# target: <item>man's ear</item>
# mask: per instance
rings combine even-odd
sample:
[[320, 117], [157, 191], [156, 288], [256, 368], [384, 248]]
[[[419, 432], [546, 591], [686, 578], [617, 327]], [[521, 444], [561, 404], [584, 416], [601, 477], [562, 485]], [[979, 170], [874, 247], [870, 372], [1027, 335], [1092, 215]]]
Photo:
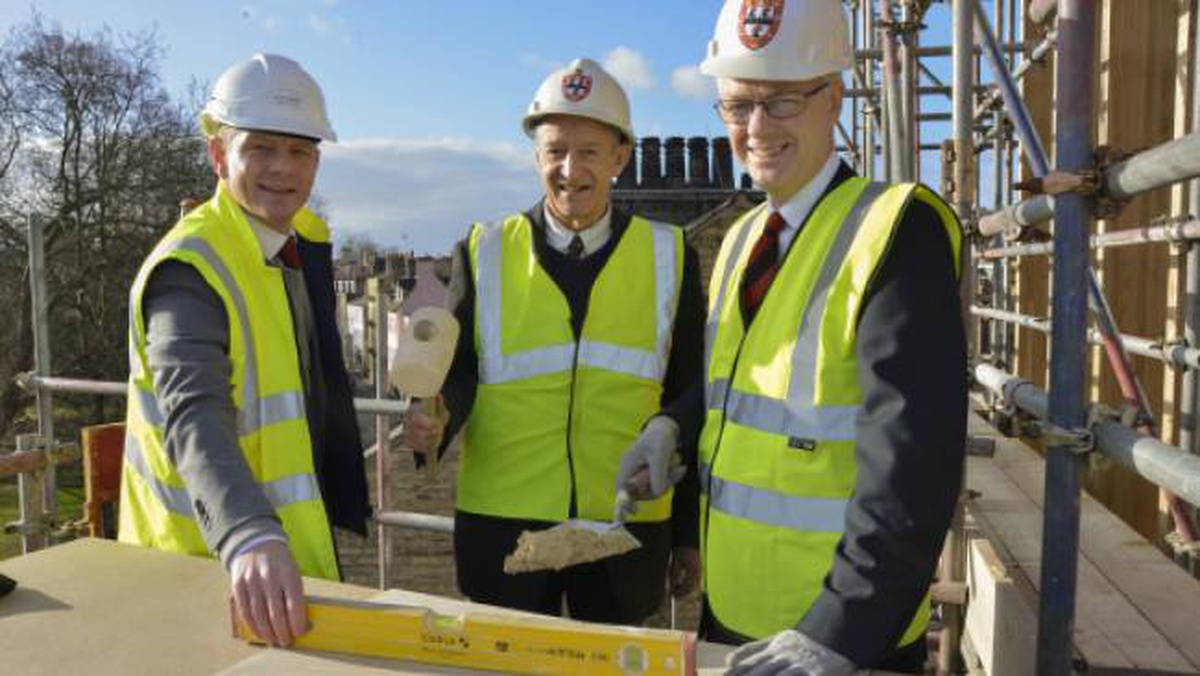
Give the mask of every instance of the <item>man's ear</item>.
[[212, 167], [218, 178], [225, 180], [228, 176], [228, 165], [226, 155], [228, 149], [224, 139], [221, 134], [216, 134], [207, 138], [206, 147], [207, 153]]
[[621, 174], [632, 157], [633, 145], [629, 142], [622, 142], [617, 146], [616, 153], [617, 153], [616, 160], [617, 164], [616, 171], [617, 177]]
[[843, 80], [840, 75], [835, 77], [831, 85], [831, 94], [830, 99], [833, 113], [835, 118], [839, 116], [842, 109], [842, 105], [844, 97], [845, 89]]

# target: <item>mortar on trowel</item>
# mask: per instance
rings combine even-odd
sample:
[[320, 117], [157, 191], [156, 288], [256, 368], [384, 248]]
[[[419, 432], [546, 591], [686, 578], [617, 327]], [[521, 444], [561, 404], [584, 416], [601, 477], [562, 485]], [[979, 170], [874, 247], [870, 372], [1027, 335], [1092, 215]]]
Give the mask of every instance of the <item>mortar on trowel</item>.
[[644, 495], [649, 493], [649, 470], [642, 470], [630, 480], [630, 489], [618, 491], [614, 508], [614, 519], [610, 522], [573, 519], [543, 530], [521, 532], [514, 552], [504, 559], [503, 570], [509, 574], [547, 570], [561, 570], [568, 567], [626, 553], [640, 547], [641, 543], [624, 527], [622, 503], [633, 502], [631, 495]]
[[[389, 383], [405, 394], [421, 399], [419, 405], [422, 413], [435, 418], [445, 416], [444, 403], [439, 395], [453, 357], [460, 331], [458, 322], [452, 314], [445, 309], [434, 307], [424, 307], [415, 311], [408, 320], [400, 337], [389, 374]], [[437, 473], [438, 456], [436, 451], [417, 457], [418, 468], [424, 464], [429, 474]]]

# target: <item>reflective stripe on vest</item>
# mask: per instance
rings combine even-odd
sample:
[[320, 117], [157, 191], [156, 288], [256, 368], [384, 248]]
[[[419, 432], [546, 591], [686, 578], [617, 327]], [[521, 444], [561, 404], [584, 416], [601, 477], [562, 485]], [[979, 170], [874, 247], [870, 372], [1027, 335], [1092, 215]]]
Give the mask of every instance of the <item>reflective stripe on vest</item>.
[[[501, 329], [503, 221], [483, 225], [478, 244], [476, 296], [482, 349], [480, 356], [480, 379], [482, 384], [495, 384], [571, 370], [576, 353], [574, 344], [557, 345], [509, 354], [502, 353]], [[667, 226], [647, 221], [652, 228], [655, 268], [655, 282], [656, 340], [653, 352], [585, 339], [579, 341], [577, 363], [660, 382], [665, 376], [677, 295], [676, 270], [678, 263], [675, 236]]]
[[[155, 250], [144, 269], [151, 270], [159, 260], [178, 250], [186, 250], [201, 256], [220, 278], [233, 301], [242, 335], [246, 337], [242, 393], [242, 406], [237, 412], [237, 430], [239, 437], [252, 434], [264, 426], [306, 417], [306, 406], [302, 391], [281, 392], [264, 398], [258, 397], [258, 367], [257, 354], [252, 340], [251, 325], [246, 301], [228, 268], [208, 243], [198, 238], [190, 237], [169, 242]], [[138, 404], [146, 422], [161, 429], [165, 427], [165, 419], [154, 394], [139, 387], [133, 387], [139, 400]], [[130, 314], [139, 310], [131, 305]]]
[[[142, 479], [149, 489], [168, 511], [190, 519], [195, 519], [190, 496], [185, 488], [172, 486], [158, 479], [150, 469], [135, 435], [129, 434], [125, 435], [124, 460]], [[295, 503], [322, 499], [316, 478], [311, 474], [296, 474], [260, 484], [267, 498], [276, 509]]]
[[[886, 188], [886, 184], [875, 182], [867, 185], [852, 208], [826, 256], [801, 322], [792, 358], [792, 367], [787, 399], [781, 399], [730, 389], [728, 378], [713, 379], [706, 384], [706, 402], [709, 409], [724, 410], [725, 420], [762, 431], [804, 441], [854, 441], [857, 406], [814, 406], [815, 383], [814, 379], [820, 335], [820, 325], [830, 288], [860, 228], [869, 207]], [[744, 227], [728, 261], [739, 261], [749, 227]], [[722, 279], [718, 297], [723, 301], [730, 283], [732, 266], [727, 264], [727, 273]], [[712, 312], [709, 329], [715, 341], [718, 312]], [[711, 353], [712, 341], [706, 341], [706, 351]]]
[[794, 496], [746, 485], [711, 475], [711, 468], [706, 462], [699, 465], [700, 484], [707, 493], [709, 507], [739, 518], [806, 533], [822, 532], [827, 533], [840, 533], [844, 531], [845, 516], [849, 501], [845, 499], [802, 497]]

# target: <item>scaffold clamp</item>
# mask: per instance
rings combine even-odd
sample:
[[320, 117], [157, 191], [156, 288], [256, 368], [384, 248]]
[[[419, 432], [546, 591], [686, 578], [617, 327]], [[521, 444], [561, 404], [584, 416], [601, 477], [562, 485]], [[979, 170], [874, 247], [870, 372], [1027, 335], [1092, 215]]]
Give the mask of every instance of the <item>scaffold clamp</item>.
[[1059, 447], [1066, 448], [1076, 455], [1085, 455], [1094, 450], [1094, 437], [1089, 429], [1068, 430], [1045, 422], [1041, 427], [1041, 440], [1048, 447]]

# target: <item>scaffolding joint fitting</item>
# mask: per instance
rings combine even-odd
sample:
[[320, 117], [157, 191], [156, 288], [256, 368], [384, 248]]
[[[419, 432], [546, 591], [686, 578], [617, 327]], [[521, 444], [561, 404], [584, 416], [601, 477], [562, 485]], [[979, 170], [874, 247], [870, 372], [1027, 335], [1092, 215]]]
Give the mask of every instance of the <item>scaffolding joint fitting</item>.
[[14, 381], [20, 389], [28, 393], [36, 393], [36, 387], [33, 383], [32, 380], [36, 374], [32, 371], [18, 372], [14, 377]]
[[1089, 428], [1070, 430], [1059, 427], [1048, 422], [1044, 422], [1040, 429], [1040, 439], [1048, 447], [1060, 447], [1068, 450], [1078, 456], [1083, 456], [1092, 452], [1095, 448], [1094, 437]]
[[1096, 170], [1086, 170], [1079, 172], [1065, 172], [1053, 171], [1041, 177], [1034, 177], [1014, 184], [1014, 188], [1022, 192], [1055, 196], [1070, 192], [1080, 193], [1086, 195], [1094, 195], [1098, 193], [1100, 182], [1100, 173]]

